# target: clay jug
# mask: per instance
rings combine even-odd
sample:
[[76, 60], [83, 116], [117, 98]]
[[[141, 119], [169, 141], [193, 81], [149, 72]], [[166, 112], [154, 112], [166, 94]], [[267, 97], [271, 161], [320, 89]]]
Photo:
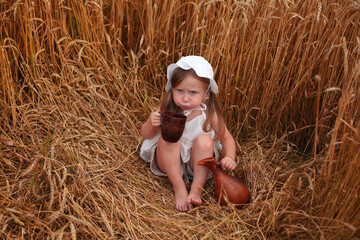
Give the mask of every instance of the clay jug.
[[198, 165], [206, 166], [211, 170], [215, 178], [215, 191], [216, 197], [218, 201], [223, 206], [227, 205], [226, 197], [229, 203], [233, 203], [238, 208], [244, 207], [244, 204], [248, 203], [250, 199], [250, 193], [248, 188], [246, 184], [237, 176], [234, 171], [235, 177], [227, 174], [221, 171], [219, 167], [220, 163], [216, 162], [215, 158], [209, 158], [198, 161]]
[[158, 112], [160, 113], [162, 117], [161, 130], [161, 135], [164, 140], [168, 142], [175, 143], [180, 139], [182, 135], [184, 130], [187, 117], [185, 115], [173, 112]]

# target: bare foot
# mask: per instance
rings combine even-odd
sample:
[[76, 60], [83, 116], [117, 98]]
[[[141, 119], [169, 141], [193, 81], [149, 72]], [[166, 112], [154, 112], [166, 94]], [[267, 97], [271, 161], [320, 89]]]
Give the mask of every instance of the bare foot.
[[176, 209], [178, 209], [180, 211], [188, 211], [193, 209], [193, 206], [191, 202], [189, 203], [187, 200], [188, 195], [186, 190], [184, 191], [175, 191], [175, 199]]
[[201, 197], [201, 193], [199, 194], [193, 193], [191, 191], [187, 198], [187, 203], [191, 203], [197, 205], [201, 205], [202, 203]]

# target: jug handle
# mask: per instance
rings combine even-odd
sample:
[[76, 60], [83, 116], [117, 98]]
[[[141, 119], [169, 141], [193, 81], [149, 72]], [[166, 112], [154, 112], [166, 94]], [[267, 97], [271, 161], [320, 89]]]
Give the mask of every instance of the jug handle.
[[[242, 179], [235, 170], [232, 170], [233, 174], [234, 172], [235, 177], [239, 179], [239, 180], [243, 180]], [[220, 162], [216, 162], [216, 164], [219, 168], [221, 165], [221, 163]]]

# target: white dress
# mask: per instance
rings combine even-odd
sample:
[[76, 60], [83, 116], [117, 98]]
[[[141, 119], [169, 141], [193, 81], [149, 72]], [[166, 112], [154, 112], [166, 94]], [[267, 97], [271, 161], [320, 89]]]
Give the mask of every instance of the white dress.
[[[193, 178], [193, 172], [190, 166], [190, 157], [192, 145], [197, 136], [202, 135], [209, 135], [212, 139], [216, 139], [216, 134], [213, 129], [206, 133], [203, 129], [203, 125], [206, 119], [206, 115], [203, 113], [198, 116], [185, 123], [185, 128], [182, 136], [179, 141], [180, 141], [181, 171], [185, 182], [188, 182], [188, 180]], [[155, 175], [166, 176], [166, 173], [162, 172], [159, 168], [156, 162], [155, 155], [156, 149], [160, 135], [160, 130], [159, 133], [151, 139], [145, 139], [141, 147], [140, 152], [140, 157], [145, 161], [150, 163], [150, 169]], [[220, 154], [218, 150], [222, 148], [221, 144], [217, 139], [214, 143], [214, 154], [217, 161]]]

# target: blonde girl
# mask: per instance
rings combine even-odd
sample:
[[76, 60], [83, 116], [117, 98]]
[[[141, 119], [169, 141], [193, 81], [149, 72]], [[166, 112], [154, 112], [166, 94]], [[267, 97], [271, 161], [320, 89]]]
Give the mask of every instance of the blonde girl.
[[[200, 160], [214, 156], [218, 161], [219, 155], [219, 149], [223, 149], [224, 155], [220, 162], [223, 169], [234, 170], [236, 166], [235, 157], [235, 142], [226, 126], [221, 113], [217, 97], [218, 87], [213, 77], [213, 70], [209, 62], [202, 57], [198, 56], [187, 56], [181, 58], [179, 61], [168, 66], [167, 71], [167, 84], [165, 88], [166, 92], [157, 109], [151, 113], [148, 119], [141, 127], [141, 131], [144, 141], [140, 151], [140, 155], [145, 161], [150, 162], [150, 168], [153, 173], [157, 175], [167, 176], [172, 184], [175, 195], [175, 206], [180, 211], [187, 211], [193, 209], [194, 204], [199, 206], [202, 202], [201, 195], [203, 191], [203, 187], [209, 175], [209, 169], [203, 166], [196, 165]], [[161, 117], [159, 111], [170, 111], [185, 114], [187, 117], [184, 133], [179, 141], [175, 143], [171, 143], [163, 140], [160, 133]], [[190, 180], [192, 180], [190, 191], [187, 191], [186, 184]]]

